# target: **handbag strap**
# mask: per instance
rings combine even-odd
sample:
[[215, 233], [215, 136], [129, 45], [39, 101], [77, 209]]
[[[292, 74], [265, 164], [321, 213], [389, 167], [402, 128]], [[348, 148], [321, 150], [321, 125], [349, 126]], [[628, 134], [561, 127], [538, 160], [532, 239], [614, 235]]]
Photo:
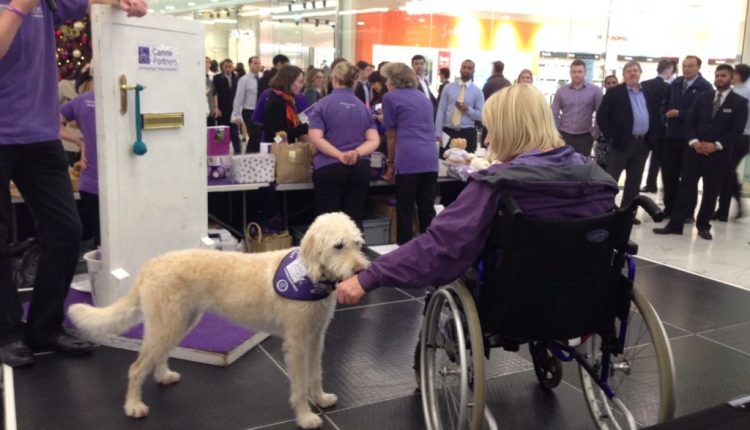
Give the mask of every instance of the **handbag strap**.
[[[245, 232], [246, 240], [254, 242], [262, 242], [263, 237], [262, 230], [259, 224], [254, 222], [249, 222], [246, 227]], [[253, 236], [252, 230], [254, 227], [257, 231], [257, 239]]]

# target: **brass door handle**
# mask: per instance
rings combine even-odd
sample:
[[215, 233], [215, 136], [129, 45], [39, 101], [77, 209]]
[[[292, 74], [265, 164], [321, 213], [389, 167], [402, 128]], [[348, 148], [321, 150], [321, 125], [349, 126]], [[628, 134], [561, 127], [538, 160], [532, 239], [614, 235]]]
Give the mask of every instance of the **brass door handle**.
[[136, 90], [139, 86], [142, 90], [146, 88], [144, 86], [134, 85], [127, 85], [127, 79], [125, 75], [120, 75], [119, 79], [120, 99], [120, 113], [123, 115], [127, 113], [127, 92], [129, 91]]

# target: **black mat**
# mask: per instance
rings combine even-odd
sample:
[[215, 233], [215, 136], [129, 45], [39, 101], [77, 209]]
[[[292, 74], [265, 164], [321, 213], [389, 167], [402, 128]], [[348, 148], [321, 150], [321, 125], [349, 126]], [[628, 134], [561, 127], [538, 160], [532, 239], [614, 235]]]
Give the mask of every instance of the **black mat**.
[[241, 429], [293, 419], [293, 413], [288, 405], [289, 387], [287, 380], [275, 364], [260, 350], [251, 351], [228, 368], [224, 368], [175, 360], [171, 361], [172, 368], [183, 374], [183, 380], [172, 386], [159, 386], [150, 377], [144, 385], [144, 402], [151, 407], [151, 414], [141, 421], [126, 417], [122, 409], [126, 387], [128, 367], [135, 358], [136, 353], [100, 347], [87, 357], [65, 358], [55, 355], [39, 356], [34, 367], [14, 371], [16, 395], [18, 428], [22, 430], [31, 429], [54, 429], [58, 430], [107, 429]]
[[[54, 355], [40, 356], [35, 367], [14, 371], [19, 430], [76, 429], [251, 429], [295, 429], [294, 417], [288, 402], [289, 382], [282, 370], [283, 358], [280, 339], [271, 338], [226, 369], [172, 359], [172, 367], [183, 374], [183, 381], [174, 386], [161, 387], [149, 379], [144, 386], [144, 399], [153, 413], [143, 421], [126, 418], [122, 410], [127, 370], [136, 353], [100, 347], [89, 357], [67, 358]], [[339, 405], [323, 414], [326, 429], [423, 429], [422, 412], [412, 368], [413, 354], [422, 320], [423, 301], [410, 297], [411, 291], [384, 288], [367, 295], [363, 306], [338, 308], [328, 332], [324, 357], [324, 387], [340, 396]], [[664, 319], [674, 354], [677, 383], [677, 417], [708, 409], [740, 394], [750, 392], [750, 292], [648, 262], [639, 262], [637, 284]], [[576, 366], [565, 367], [565, 381], [551, 393], [539, 389], [524, 346], [519, 355], [495, 349], [487, 366], [488, 406], [504, 429], [558, 428], [563, 429], [590, 429], [593, 425], [579, 389]]]
[[[376, 403], [412, 394], [417, 386], [412, 366], [414, 350], [422, 318], [422, 304], [414, 300], [392, 304], [337, 311], [326, 336], [323, 370], [324, 389], [339, 396], [339, 409]], [[283, 366], [283, 352], [279, 338], [270, 338], [261, 344]]]
[[678, 327], [694, 332], [698, 332], [746, 322], [750, 322], [750, 292], [682, 271], [663, 266], [654, 265], [637, 270], [636, 285], [652, 303], [663, 320]]

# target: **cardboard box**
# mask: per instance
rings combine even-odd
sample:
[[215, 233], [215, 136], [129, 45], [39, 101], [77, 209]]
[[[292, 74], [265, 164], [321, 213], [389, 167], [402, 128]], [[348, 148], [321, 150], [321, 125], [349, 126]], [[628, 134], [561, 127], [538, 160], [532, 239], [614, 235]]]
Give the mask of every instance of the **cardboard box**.
[[[367, 210], [372, 213], [387, 219], [389, 222], [389, 243], [396, 243], [397, 239], [397, 226], [395, 200], [395, 196], [370, 196], [367, 200]], [[413, 233], [415, 237], [419, 232], [418, 220], [415, 207], [415, 212], [412, 223]]]

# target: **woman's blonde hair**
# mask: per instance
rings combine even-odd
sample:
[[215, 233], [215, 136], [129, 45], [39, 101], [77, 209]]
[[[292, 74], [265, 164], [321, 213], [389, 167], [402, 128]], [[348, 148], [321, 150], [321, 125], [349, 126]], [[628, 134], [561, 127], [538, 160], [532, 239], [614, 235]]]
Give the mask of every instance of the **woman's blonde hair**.
[[[315, 80], [317, 75], [323, 74], [325, 80], [325, 72], [321, 69], [315, 68], [311, 68], [307, 70], [305, 80], [305, 89], [311, 88], [315, 88]], [[320, 88], [318, 88], [323, 96], [327, 95], [327, 87], [324, 80]]]
[[386, 78], [387, 82], [397, 88], [416, 88], [418, 84], [418, 81], [415, 73], [411, 67], [403, 63], [389, 62], [381, 69], [381, 75]]
[[485, 103], [482, 114], [483, 122], [488, 130], [487, 137], [489, 142], [488, 151], [490, 161], [497, 161], [506, 162], [525, 152], [536, 149], [547, 150], [565, 145], [555, 126], [550, 107], [542, 93], [531, 84], [516, 84], [505, 88], [491, 96]]
[[348, 88], [352, 88], [354, 85], [359, 75], [358, 69], [352, 64], [346, 61], [344, 61], [337, 64], [332, 70], [331, 75], [331, 80], [335, 79], [342, 85]]

